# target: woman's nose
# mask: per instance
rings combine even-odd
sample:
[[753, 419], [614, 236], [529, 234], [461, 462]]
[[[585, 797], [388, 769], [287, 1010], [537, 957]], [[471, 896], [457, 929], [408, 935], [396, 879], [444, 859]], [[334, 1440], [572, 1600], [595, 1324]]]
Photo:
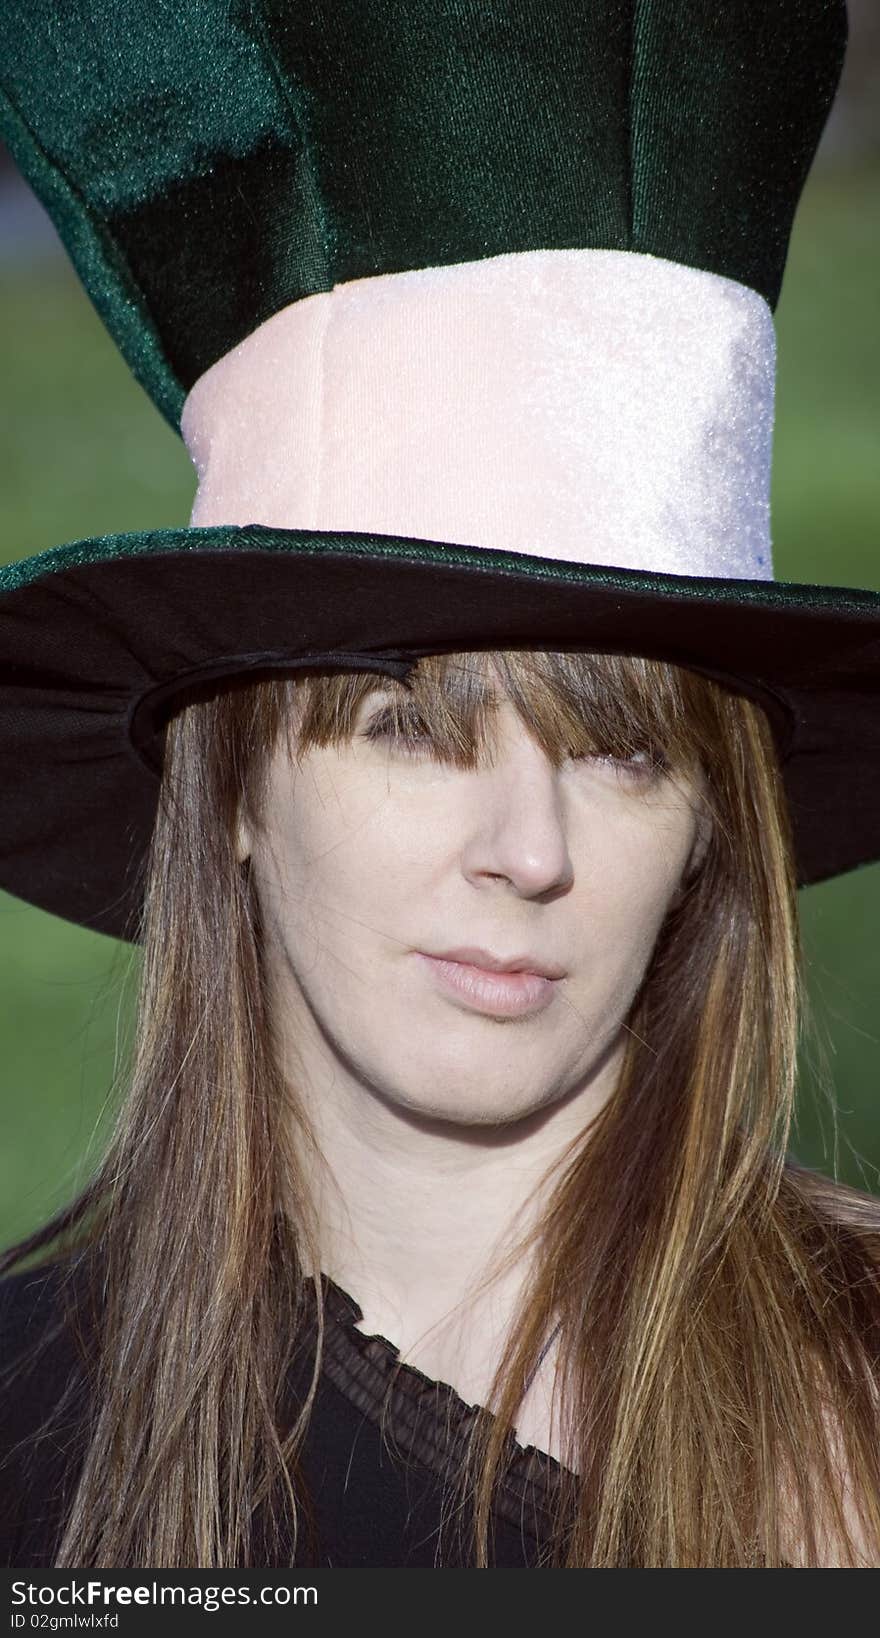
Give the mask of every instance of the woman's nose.
[[523, 896], [533, 897], [570, 886], [573, 870], [560, 777], [538, 745], [524, 734], [513, 747], [498, 752], [494, 765], [483, 770], [473, 786], [474, 807], [462, 862], [465, 873], [475, 881], [504, 878]]

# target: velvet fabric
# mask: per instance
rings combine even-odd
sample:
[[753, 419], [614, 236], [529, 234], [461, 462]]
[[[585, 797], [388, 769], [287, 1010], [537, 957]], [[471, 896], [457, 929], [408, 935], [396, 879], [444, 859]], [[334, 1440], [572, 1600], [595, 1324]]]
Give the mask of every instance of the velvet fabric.
[[262, 322], [294, 301], [351, 279], [525, 250], [573, 247], [640, 251], [724, 275], [777, 302], [794, 210], [838, 82], [846, 41], [845, 0], [463, 0], [239, 0], [0, 0], [0, 129], [18, 164], [53, 216], [83, 283], [135, 374], [174, 426], [196, 379]]
[[770, 482], [775, 370], [775, 329], [767, 302], [745, 285], [635, 251], [558, 250], [526, 252], [357, 280], [292, 304], [268, 320], [201, 377], [186, 400], [180, 429], [200, 476], [190, 523], [199, 527], [248, 523], [318, 531], [358, 531], [438, 540], [580, 562], [721, 578], [771, 579]]

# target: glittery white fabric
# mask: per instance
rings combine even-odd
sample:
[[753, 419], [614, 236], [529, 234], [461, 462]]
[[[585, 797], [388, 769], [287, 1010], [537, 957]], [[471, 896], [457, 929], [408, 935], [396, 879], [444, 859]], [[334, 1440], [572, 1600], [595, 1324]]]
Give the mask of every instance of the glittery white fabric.
[[185, 401], [181, 430], [200, 477], [192, 525], [257, 523], [297, 529], [375, 532], [594, 563], [701, 576], [772, 579], [769, 503], [776, 339], [770, 307], [758, 293], [729, 279], [641, 253], [575, 249], [525, 252], [350, 281], [282, 309], [201, 376]]

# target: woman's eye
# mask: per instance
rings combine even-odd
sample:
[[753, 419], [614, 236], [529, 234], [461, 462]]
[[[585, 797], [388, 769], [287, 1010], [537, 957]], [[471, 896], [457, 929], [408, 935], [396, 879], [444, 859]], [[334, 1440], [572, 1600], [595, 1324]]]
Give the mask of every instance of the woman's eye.
[[364, 731], [363, 738], [372, 741], [383, 739], [392, 741], [394, 745], [408, 751], [428, 751], [431, 746], [431, 741], [425, 724], [419, 719], [396, 718], [390, 710], [386, 709], [379, 712], [372, 720]]
[[659, 780], [667, 771], [667, 762], [662, 753], [649, 751], [640, 751], [625, 757], [617, 757], [609, 754], [593, 753], [575, 759], [605, 770], [624, 781], [646, 784]]

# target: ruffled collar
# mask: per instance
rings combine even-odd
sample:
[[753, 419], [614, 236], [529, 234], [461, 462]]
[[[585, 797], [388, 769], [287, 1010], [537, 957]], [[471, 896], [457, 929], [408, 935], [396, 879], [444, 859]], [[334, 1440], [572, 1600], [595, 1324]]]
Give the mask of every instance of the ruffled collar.
[[[323, 1371], [331, 1383], [371, 1422], [379, 1427], [390, 1450], [422, 1464], [451, 1485], [458, 1478], [476, 1420], [491, 1414], [480, 1406], [468, 1405], [449, 1384], [431, 1379], [415, 1367], [400, 1361], [398, 1348], [381, 1335], [369, 1335], [357, 1329], [364, 1315], [356, 1300], [325, 1274], [322, 1278], [325, 1316]], [[506, 1521], [540, 1540], [548, 1539], [553, 1515], [566, 1480], [574, 1477], [553, 1457], [534, 1446], [522, 1446], [511, 1436], [508, 1441], [508, 1458], [496, 1488], [495, 1510]]]

